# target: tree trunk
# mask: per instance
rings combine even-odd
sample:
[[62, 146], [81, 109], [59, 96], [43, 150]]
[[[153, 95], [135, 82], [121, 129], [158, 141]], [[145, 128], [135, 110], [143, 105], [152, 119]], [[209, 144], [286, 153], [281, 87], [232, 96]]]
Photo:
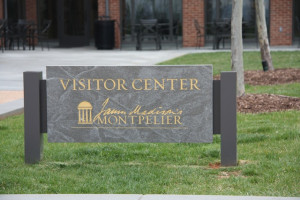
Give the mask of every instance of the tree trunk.
[[[255, 0], [256, 16], [256, 20], [258, 35], [260, 47], [261, 57], [264, 69], [264, 71], [270, 70], [274, 70], [273, 63], [272, 65], [272, 60], [270, 52], [268, 37], [267, 29], [266, 25], [265, 14], [265, 10], [264, 1], [262, 0]], [[268, 64], [267, 65], [267, 68], [264, 67], [264, 63]]]
[[237, 97], [241, 96], [245, 93], [244, 78], [243, 56], [243, 52], [242, 31], [242, 16], [243, 0], [233, 0], [232, 3], [232, 8], [231, 29], [231, 65], [232, 71], [236, 71], [237, 73]]

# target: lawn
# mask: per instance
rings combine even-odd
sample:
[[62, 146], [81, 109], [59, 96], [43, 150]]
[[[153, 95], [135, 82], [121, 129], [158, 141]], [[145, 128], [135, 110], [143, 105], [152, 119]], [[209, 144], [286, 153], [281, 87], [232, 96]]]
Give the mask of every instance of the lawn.
[[[213, 53], [198, 53], [185, 55], [165, 62], [159, 64], [164, 65], [172, 65], [193, 64], [213, 64], [214, 75], [218, 74], [222, 71], [231, 71], [231, 52], [215, 52]], [[300, 51], [295, 51], [293, 52], [272, 52], [271, 54], [273, 62], [274, 67], [279, 69], [280, 68], [300, 68]], [[244, 70], [262, 70], [261, 59], [259, 52], [244, 52], [243, 56], [244, 64]]]
[[[48, 143], [46, 135], [44, 135], [44, 155], [42, 160], [39, 164], [31, 165], [24, 164], [24, 138], [23, 115], [14, 116], [0, 121], [0, 194], [37, 193], [92, 193], [159, 194], [191, 194], [214, 195], [241, 195], [272, 196], [300, 196], [299, 184], [300, 176], [300, 111], [287, 111], [258, 114], [244, 114], [238, 113], [238, 154], [239, 166], [233, 167], [211, 168], [210, 164], [220, 163], [220, 135], [215, 135], [213, 144], [122, 144], [118, 143], [112, 144], [80, 144]], [[290, 84], [286, 85], [264, 87], [260, 86], [247, 86], [247, 90], [257, 93], [269, 91], [291, 96], [300, 96], [293, 90], [299, 91], [299, 85]], [[299, 67], [299, 53], [293, 52], [279, 52], [280, 63], [285, 63], [284, 59], [291, 60], [291, 66], [286, 65], [282, 67]], [[221, 65], [223, 60], [228, 57], [227, 53], [213, 53], [207, 55], [222, 72]], [[184, 61], [189, 59], [181, 57], [182, 62], [176, 61], [177, 64], [188, 64]], [[278, 66], [276, 57], [273, 52], [274, 65]], [[254, 70], [254, 65], [250, 61], [249, 68]], [[257, 53], [248, 52], [253, 58]], [[199, 62], [189, 63], [194, 64], [202, 63], [200, 58]], [[221, 61], [216, 61], [213, 57], [217, 57]], [[187, 56], [197, 57], [197, 54]]]

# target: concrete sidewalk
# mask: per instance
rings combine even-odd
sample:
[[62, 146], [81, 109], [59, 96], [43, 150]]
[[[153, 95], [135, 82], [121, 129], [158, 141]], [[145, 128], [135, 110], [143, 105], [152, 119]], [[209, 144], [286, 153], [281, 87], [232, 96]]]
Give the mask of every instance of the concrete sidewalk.
[[207, 195], [151, 195], [129, 194], [52, 194], [42, 195], [39, 194], [35, 195], [0, 195], [0, 200], [299, 200], [300, 198], [296, 197], [275, 197], [253, 196], [229, 196]]

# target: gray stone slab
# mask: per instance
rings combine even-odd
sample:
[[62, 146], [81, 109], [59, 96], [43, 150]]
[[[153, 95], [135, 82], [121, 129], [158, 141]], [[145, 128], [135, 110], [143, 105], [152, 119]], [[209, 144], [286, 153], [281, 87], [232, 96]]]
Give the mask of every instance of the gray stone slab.
[[135, 194], [32, 194], [28, 195], [24, 194], [20, 194], [18, 195], [0, 195], [0, 199], [3, 200], [139, 200], [142, 196], [143, 195]]
[[47, 110], [49, 142], [175, 142], [212, 142], [212, 66], [121, 66], [83, 67], [53, 66], [47, 68]]
[[0, 104], [0, 120], [1, 120], [7, 117], [20, 114], [24, 112], [24, 101], [23, 99], [24, 98], [20, 99], [9, 102], [2, 104]]

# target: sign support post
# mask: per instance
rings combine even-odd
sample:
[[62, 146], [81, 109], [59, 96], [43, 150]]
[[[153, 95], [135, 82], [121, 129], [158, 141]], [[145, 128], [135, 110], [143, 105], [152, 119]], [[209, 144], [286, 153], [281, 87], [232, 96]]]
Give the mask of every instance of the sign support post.
[[42, 156], [43, 144], [43, 139], [41, 131], [41, 126], [40, 97], [41, 97], [40, 92], [40, 81], [42, 78], [42, 72], [23, 72], [24, 88], [24, 139], [25, 159], [25, 163], [29, 164], [33, 164], [39, 162]]
[[221, 166], [237, 166], [237, 127], [236, 120], [237, 122], [236, 115], [236, 72], [221, 72], [220, 99], [220, 129], [221, 135]]

